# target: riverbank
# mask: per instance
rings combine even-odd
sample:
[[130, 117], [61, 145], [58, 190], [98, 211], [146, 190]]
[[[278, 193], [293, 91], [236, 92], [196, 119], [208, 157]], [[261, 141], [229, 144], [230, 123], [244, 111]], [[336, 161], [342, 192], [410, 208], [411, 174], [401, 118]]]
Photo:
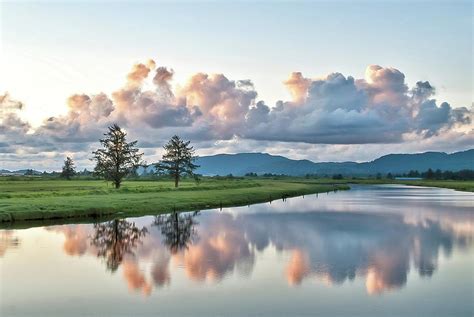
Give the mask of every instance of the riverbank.
[[313, 181], [323, 184], [334, 184], [335, 182], [339, 184], [381, 184], [396, 184], [416, 186], [445, 188], [457, 190], [459, 191], [474, 192], [474, 181], [467, 181], [445, 180], [405, 180], [383, 179], [371, 179], [367, 178], [355, 179], [348, 179], [337, 180], [331, 179], [317, 179]]
[[111, 185], [99, 180], [49, 180], [32, 178], [18, 180], [0, 179], [0, 222], [17, 222], [38, 220], [78, 218], [127, 217], [131, 217], [164, 213], [175, 211], [188, 211], [253, 204], [302, 195], [349, 189], [349, 185], [341, 184], [320, 183], [305, 180], [235, 179], [203, 179], [201, 183], [197, 184], [192, 181], [183, 181], [178, 189], [173, 188], [173, 183], [168, 181], [126, 181], [119, 190], [113, 189]]

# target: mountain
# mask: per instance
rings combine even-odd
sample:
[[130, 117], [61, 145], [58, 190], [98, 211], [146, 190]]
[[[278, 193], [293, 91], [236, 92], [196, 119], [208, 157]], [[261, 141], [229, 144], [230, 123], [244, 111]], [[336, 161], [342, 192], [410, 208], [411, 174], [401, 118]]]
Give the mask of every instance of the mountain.
[[[225, 175], [232, 174], [236, 176], [241, 176], [251, 172], [260, 175], [266, 173], [300, 176], [307, 174], [330, 175], [336, 174], [351, 175], [374, 175], [378, 173], [386, 174], [390, 172], [396, 174], [406, 173], [413, 169], [422, 172], [431, 169], [458, 171], [464, 169], [474, 169], [474, 149], [450, 154], [442, 152], [429, 152], [414, 154], [389, 154], [368, 162], [359, 163], [355, 162], [313, 162], [309, 160], [295, 160], [280, 156], [271, 155], [266, 153], [255, 153], [221, 154], [199, 157], [195, 163], [200, 166], [196, 172], [203, 175]], [[0, 170], [0, 175], [23, 175], [29, 170], [20, 170], [16, 171]], [[152, 171], [152, 166], [146, 169], [142, 167], [137, 170], [139, 174]], [[37, 175], [42, 173], [38, 171], [32, 172]]]
[[474, 149], [450, 154], [442, 152], [429, 152], [414, 154], [391, 154], [383, 156], [373, 161], [361, 164], [362, 169], [370, 173], [385, 172], [389, 171], [393, 173], [402, 173], [411, 170], [426, 171], [428, 168], [444, 170], [449, 170], [456, 171], [464, 169], [474, 169]]
[[442, 152], [430, 152], [415, 154], [389, 154], [369, 162], [358, 163], [354, 162], [323, 162], [317, 163], [307, 160], [294, 160], [281, 156], [276, 156], [264, 153], [221, 154], [210, 156], [204, 156], [197, 159], [196, 164], [201, 166], [197, 169], [197, 173], [205, 175], [225, 175], [232, 174], [237, 176], [244, 175], [251, 172], [259, 174], [267, 173], [293, 175], [318, 174], [323, 175], [325, 174], [330, 175], [338, 173], [349, 175], [364, 175], [380, 173], [405, 173], [411, 170], [425, 171], [430, 168], [436, 169], [457, 171], [463, 169], [474, 169], [474, 149], [465, 151], [449, 154]]
[[31, 173], [31, 175], [39, 175], [43, 173], [35, 170], [31, 170], [25, 169], [12, 171], [4, 169], [0, 169], [0, 175], [24, 175], [28, 173]]

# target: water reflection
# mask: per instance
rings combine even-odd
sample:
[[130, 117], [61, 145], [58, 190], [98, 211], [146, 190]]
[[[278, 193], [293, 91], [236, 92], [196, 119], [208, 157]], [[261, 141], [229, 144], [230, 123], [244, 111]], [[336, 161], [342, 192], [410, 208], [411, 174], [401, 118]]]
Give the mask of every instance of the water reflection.
[[121, 219], [118, 219], [103, 223], [94, 224], [94, 233], [91, 239], [91, 245], [96, 248], [97, 256], [105, 259], [107, 268], [113, 272], [117, 270], [126, 255], [131, 257], [135, 256], [134, 251], [143, 238], [144, 238], [148, 231], [146, 227], [140, 229], [132, 222]]
[[[384, 199], [387, 193], [376, 193], [378, 201], [373, 197], [369, 209], [366, 196], [360, 201], [356, 192], [338, 194], [328, 198], [292, 199], [288, 202], [277, 202], [245, 208], [228, 209], [224, 212], [182, 213], [139, 218], [134, 221], [123, 219], [92, 225], [71, 225], [51, 227], [46, 230], [60, 232], [64, 236], [63, 251], [70, 256], [91, 256], [104, 260], [108, 270], [115, 272], [120, 268], [128, 289], [150, 295], [155, 289], [171, 285], [181, 271], [190, 280], [213, 285], [231, 276], [251, 278], [260, 256], [277, 252], [269, 266], [280, 264], [279, 279], [294, 287], [310, 282], [323, 282], [328, 285], [342, 285], [348, 281], [363, 279], [367, 294], [371, 295], [399, 289], [408, 284], [410, 270], [419, 277], [431, 278], [437, 272], [441, 256], [450, 257], [454, 249], [470, 249], [473, 239], [472, 210], [457, 201], [449, 206], [430, 203], [418, 209], [420, 202], [399, 197], [397, 209]], [[0, 247], [0, 257], [8, 247], [15, 244], [12, 231], [3, 231]]]
[[159, 228], [164, 239], [164, 243], [168, 248], [172, 254], [174, 254], [183, 249], [188, 249], [190, 244], [197, 238], [195, 227], [198, 223], [193, 219], [198, 215], [198, 211], [192, 214], [172, 212], [171, 214], [160, 215], [156, 216], [153, 224]]
[[[439, 222], [431, 220], [416, 224], [406, 223], [401, 215], [383, 215], [321, 212], [317, 213], [258, 214], [238, 215], [210, 213], [202, 217], [202, 226], [197, 229], [196, 214], [174, 214], [156, 217], [148, 229], [144, 227], [140, 229], [133, 223], [125, 220], [117, 220], [93, 226], [93, 236], [87, 235], [83, 225], [64, 226], [60, 229], [65, 234], [64, 250], [68, 255], [84, 254], [89, 247], [91, 253], [105, 259], [108, 270], [115, 271], [123, 262], [123, 273], [130, 290], [142, 290], [146, 295], [152, 291], [152, 283], [159, 287], [171, 284], [170, 266], [183, 268], [187, 277], [193, 280], [217, 282], [235, 271], [247, 276], [251, 274], [256, 260], [255, 253], [270, 248], [289, 255], [284, 275], [289, 285], [298, 285], [307, 279], [315, 278], [329, 284], [341, 284], [358, 276], [365, 278], [367, 294], [375, 294], [399, 288], [406, 284], [411, 262], [420, 276], [430, 277], [437, 269], [440, 249], [449, 257], [454, 245], [463, 248], [471, 241], [468, 237], [456, 235], [451, 230], [443, 229]], [[153, 263], [148, 280], [139, 265], [141, 261]]]
[[313, 276], [330, 284], [340, 284], [357, 276], [366, 276], [367, 293], [374, 294], [405, 285], [410, 267], [410, 256], [413, 256], [414, 266], [422, 276], [431, 276], [436, 269], [439, 250], [443, 249], [448, 256], [454, 244], [464, 246], [467, 240], [463, 237], [457, 238], [450, 230], [442, 230], [439, 222], [429, 221], [423, 224], [406, 224], [401, 215], [380, 215], [345, 213], [293, 213], [273, 215], [269, 214], [242, 216], [235, 220], [249, 238], [249, 243], [264, 249], [272, 244], [279, 250], [291, 250], [291, 256], [285, 273], [289, 284], [299, 284], [305, 279]]
[[5, 231], [0, 231], [0, 257], [4, 256], [4, 255], [8, 249], [11, 249], [18, 248], [20, 244], [20, 240], [19, 238], [15, 236], [15, 232], [11, 230], [3, 230]]

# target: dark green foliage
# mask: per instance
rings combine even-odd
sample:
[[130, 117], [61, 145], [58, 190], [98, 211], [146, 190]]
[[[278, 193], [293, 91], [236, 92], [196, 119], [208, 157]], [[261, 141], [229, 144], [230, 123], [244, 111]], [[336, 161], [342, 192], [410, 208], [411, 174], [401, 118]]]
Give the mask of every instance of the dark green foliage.
[[162, 158], [162, 159], [156, 166], [158, 173], [166, 173], [173, 177], [175, 183], [175, 187], [178, 187], [180, 179], [185, 175], [192, 176], [195, 169], [199, 167], [193, 163], [197, 157], [194, 155], [195, 151], [193, 147], [190, 145], [190, 141], [183, 141], [179, 136], [175, 135], [170, 140], [164, 147], [165, 153]]
[[126, 140], [126, 133], [116, 124], [108, 128], [109, 130], [104, 136], [106, 138], [99, 140], [103, 147], [93, 152], [94, 156], [93, 160], [97, 161], [94, 171], [95, 174], [105, 179], [114, 183], [115, 188], [119, 188], [123, 178], [133, 171], [140, 164], [143, 153], [139, 153], [139, 149], [135, 147], [138, 141], [128, 142]]
[[434, 173], [432, 169], [430, 167], [427, 172], [425, 174], [425, 178], [430, 179], [434, 179]]
[[75, 167], [73, 160], [69, 157], [68, 156], [64, 162], [64, 165], [62, 169], [61, 176], [61, 177], [66, 179], [69, 180], [76, 174]]
[[201, 175], [195, 174], [193, 177], [196, 184], [197, 185], [199, 186], [201, 183]]
[[422, 177], [427, 179], [444, 180], [474, 180], [474, 170], [471, 170], [467, 169], [455, 172], [451, 171], [442, 171], [438, 169], [433, 172], [430, 168], [429, 170], [421, 174]]

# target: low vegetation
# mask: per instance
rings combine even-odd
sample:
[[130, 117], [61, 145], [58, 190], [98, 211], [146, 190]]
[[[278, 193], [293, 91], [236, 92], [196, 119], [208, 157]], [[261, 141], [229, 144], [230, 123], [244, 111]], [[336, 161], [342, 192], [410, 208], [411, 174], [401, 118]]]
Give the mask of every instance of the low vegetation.
[[236, 178], [203, 178], [198, 184], [191, 178], [181, 180], [179, 188], [175, 188], [174, 181], [123, 181], [118, 190], [113, 183], [97, 180], [77, 180], [43, 179], [39, 177], [26, 177], [22, 178], [0, 178], [0, 221], [16, 221], [54, 219], [78, 217], [98, 217], [114, 215], [122, 217], [165, 213], [175, 211], [185, 211], [243, 205], [270, 201], [299, 195], [339, 190], [350, 188], [346, 185], [323, 184], [302, 179], [281, 180]]
[[415, 180], [403, 181], [399, 180], [395, 183], [417, 186], [436, 187], [443, 188], [447, 188], [462, 191], [470, 192], [474, 192], [474, 181], [470, 181], [448, 180]]
[[462, 191], [470, 192], [474, 192], [474, 180], [432, 180], [428, 179], [412, 180], [401, 180], [385, 178], [343, 178], [334, 179], [326, 178], [313, 179], [312, 181], [322, 184], [334, 184], [336, 181], [338, 185], [339, 184], [399, 184], [415, 186], [434, 187], [452, 189]]

